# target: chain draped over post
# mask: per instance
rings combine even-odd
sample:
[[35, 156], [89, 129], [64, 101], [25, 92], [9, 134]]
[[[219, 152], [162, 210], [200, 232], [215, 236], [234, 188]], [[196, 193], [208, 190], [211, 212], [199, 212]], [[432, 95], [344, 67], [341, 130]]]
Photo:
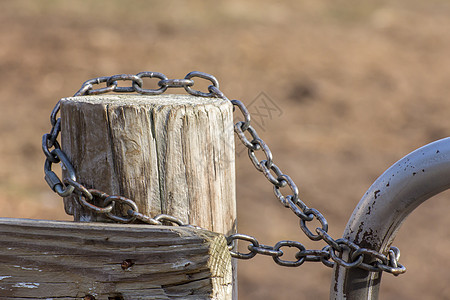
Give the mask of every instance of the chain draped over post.
[[[333, 239], [328, 233], [328, 223], [324, 216], [316, 209], [308, 207], [299, 197], [299, 192], [295, 182], [274, 163], [272, 153], [269, 147], [259, 136], [256, 131], [251, 125], [251, 116], [245, 105], [240, 100], [230, 100], [219, 90], [219, 83], [214, 76], [201, 72], [194, 71], [189, 73], [182, 79], [170, 79], [162, 73], [154, 72], [142, 72], [135, 75], [125, 74], [94, 78], [86, 81], [73, 96], [99, 95], [112, 92], [121, 93], [131, 93], [135, 92], [144, 95], [158, 95], [163, 93], [169, 88], [183, 88], [191, 95], [202, 97], [215, 97], [230, 101], [233, 105], [242, 115], [244, 121], [239, 121], [234, 124], [234, 130], [242, 144], [247, 147], [249, 157], [256, 170], [262, 173], [273, 186], [273, 191], [276, 197], [285, 207], [290, 209], [300, 220], [300, 227], [307, 237], [315, 241], [323, 240], [327, 245], [320, 250], [307, 250], [300, 242], [283, 240], [272, 246], [260, 244], [258, 240], [252, 236], [236, 233], [227, 237], [228, 246], [232, 257], [242, 259], [250, 259], [258, 254], [271, 256], [276, 263], [283, 266], [296, 267], [301, 265], [306, 261], [322, 262], [326, 267], [332, 267], [337, 264], [347, 268], [359, 268], [374, 272], [380, 272], [384, 271], [396, 275], [404, 273], [407, 269], [399, 263], [400, 253], [398, 248], [392, 246], [386, 255], [370, 249], [362, 248], [345, 238]], [[46, 158], [44, 167], [45, 179], [52, 190], [62, 197], [66, 197], [75, 194], [80, 205], [99, 214], [105, 214], [108, 218], [121, 223], [129, 223], [136, 220], [153, 225], [166, 225], [193, 226], [184, 223], [176, 217], [164, 214], [153, 217], [140, 213], [136, 204], [133, 200], [120, 196], [110, 195], [94, 189], [88, 189], [79, 183], [74, 169], [65, 153], [63, 152], [57, 139], [61, 130], [61, 118], [57, 117], [60, 109], [60, 102], [58, 102], [51, 113], [50, 119], [52, 127], [49, 133], [43, 135], [42, 148]], [[194, 78], [200, 78], [210, 82], [207, 92], [194, 89]], [[294, 260], [281, 259], [284, 254], [282, 247], [293, 247], [298, 249]], [[129, 208], [125, 216], [113, 214], [112, 210], [117, 202]], [[158, 89], [144, 89], [144, 79], [158, 78]], [[62, 181], [52, 169], [54, 163], [60, 163], [62, 168], [67, 172]], [[247, 248], [249, 252], [244, 253], [237, 251], [234, 243], [239, 240], [249, 243]], [[307, 224], [316, 219], [321, 225], [312, 231]], [[91, 203], [94, 198], [103, 200], [101, 207]], [[258, 150], [264, 155], [264, 159], [260, 160], [255, 156]], [[340, 257], [345, 250], [349, 253], [347, 261]], [[118, 85], [120, 80], [132, 84], [128, 86]], [[282, 189], [287, 189], [291, 192], [284, 196]], [[105, 87], [96, 87], [104, 82]]]

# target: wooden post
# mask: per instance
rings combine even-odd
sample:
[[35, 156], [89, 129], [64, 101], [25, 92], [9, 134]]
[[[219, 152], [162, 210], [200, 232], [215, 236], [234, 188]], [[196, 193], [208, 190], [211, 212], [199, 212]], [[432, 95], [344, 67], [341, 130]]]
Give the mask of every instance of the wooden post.
[[[205, 98], [188, 95], [162, 95], [154, 96], [132, 95], [100, 95], [66, 98], [61, 100], [62, 138], [62, 147], [70, 159], [77, 173], [77, 180], [88, 188], [95, 188], [112, 195], [121, 195], [134, 200], [137, 204], [140, 212], [152, 216], [163, 213], [180, 218], [183, 222], [199, 226], [211, 231], [228, 235], [236, 231], [236, 214], [233, 115], [231, 102], [216, 98]], [[70, 197], [64, 199], [66, 212], [74, 216], [75, 221], [109, 222], [105, 217], [93, 214], [77, 204], [76, 198]], [[237, 300], [236, 263], [233, 259], [233, 298]]]
[[[235, 232], [236, 222], [234, 148], [232, 105], [227, 101], [215, 98], [204, 98], [187, 95], [163, 95], [153, 96], [131, 95], [102, 95], [66, 98], [61, 100], [62, 136], [62, 147], [70, 159], [77, 173], [78, 181], [87, 187], [98, 189], [112, 195], [120, 195], [135, 200], [141, 213], [153, 216], [162, 213], [169, 214], [179, 218], [184, 222], [216, 232], [227, 234]], [[100, 216], [94, 214], [79, 206], [73, 198], [67, 198], [65, 202], [66, 212], [74, 216], [75, 221], [106, 221]]]
[[156, 299], [231, 299], [232, 281], [231, 258], [223, 235], [204, 230], [182, 227], [88, 223], [82, 223], [0, 218], [0, 299], [76, 299], [95, 300], [113, 299], [117, 300]]

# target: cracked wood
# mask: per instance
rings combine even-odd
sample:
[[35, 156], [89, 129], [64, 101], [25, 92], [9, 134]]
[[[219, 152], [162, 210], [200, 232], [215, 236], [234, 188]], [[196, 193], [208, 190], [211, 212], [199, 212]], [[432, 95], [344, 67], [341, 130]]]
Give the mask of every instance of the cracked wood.
[[[161, 95], [155, 96], [133, 95], [99, 95], [67, 98], [61, 100], [62, 138], [62, 147], [75, 167], [78, 181], [87, 187], [101, 190], [111, 195], [122, 195], [135, 201], [142, 213], [152, 216], [162, 213], [174, 215], [186, 223], [193, 224], [212, 231], [228, 235], [236, 231], [236, 213], [233, 114], [231, 102], [220, 99], [196, 97], [188, 95]], [[74, 221], [95, 222], [109, 222], [105, 217], [93, 214], [77, 204], [76, 200], [71, 197], [64, 199], [66, 212], [74, 216]], [[233, 259], [233, 298], [237, 299], [236, 263]]]
[[[134, 200], [138, 205], [140, 212], [152, 216], [162, 213], [174, 215], [186, 223], [193, 224], [212, 231], [227, 234], [235, 232], [236, 223], [234, 145], [232, 104], [222, 99], [196, 97], [188, 95], [162, 95], [154, 96], [132, 95], [101, 95], [66, 98], [61, 100], [62, 136], [62, 148], [67, 154], [75, 168], [78, 181], [87, 187], [101, 190], [111, 195], [120, 195]], [[66, 198], [65, 203], [66, 211], [74, 216], [76, 221], [107, 221], [104, 217], [98, 216], [82, 208], [71, 198]]]
[[81, 223], [35, 220], [0, 218], [0, 299], [88, 299], [89, 295], [97, 299], [127, 299], [231, 299], [232, 281], [231, 259], [223, 235], [204, 230], [182, 227], [108, 224], [102, 223]]

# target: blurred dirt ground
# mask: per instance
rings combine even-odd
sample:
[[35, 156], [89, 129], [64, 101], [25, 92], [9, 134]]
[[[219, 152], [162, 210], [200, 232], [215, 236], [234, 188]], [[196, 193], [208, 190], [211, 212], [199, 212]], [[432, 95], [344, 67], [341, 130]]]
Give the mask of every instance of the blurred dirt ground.
[[[265, 119], [259, 133], [270, 146], [278, 165], [298, 183], [301, 198], [310, 206], [321, 210], [329, 221], [332, 236], [340, 236], [353, 209], [370, 184], [390, 165], [417, 147], [450, 134], [450, 1], [443, 0], [358, 1], [354, 0], [252, 1], [66, 1], [0, 1], [0, 216], [67, 220], [60, 199], [50, 192], [43, 179], [43, 157], [40, 147], [42, 133], [49, 131], [49, 113], [59, 98], [72, 95], [85, 79], [115, 74], [157, 71], [178, 79], [193, 69], [213, 74], [221, 81], [221, 89], [230, 97], [250, 104], [262, 91], [280, 107], [281, 113]], [[383, 275], [381, 299], [450, 299], [450, 245], [448, 191], [422, 205], [407, 219], [394, 244], [402, 250], [402, 263], [408, 267], [408, 273], [398, 277]], [[298, 240], [310, 247], [323, 247], [308, 241], [299, 228], [297, 219], [277, 202], [264, 178], [253, 169], [245, 154], [237, 155], [238, 231], [256, 236], [264, 243], [271, 245], [282, 239]], [[239, 262], [239, 299], [328, 299], [331, 270], [319, 264], [310, 264], [294, 269], [278, 267], [268, 257]]]

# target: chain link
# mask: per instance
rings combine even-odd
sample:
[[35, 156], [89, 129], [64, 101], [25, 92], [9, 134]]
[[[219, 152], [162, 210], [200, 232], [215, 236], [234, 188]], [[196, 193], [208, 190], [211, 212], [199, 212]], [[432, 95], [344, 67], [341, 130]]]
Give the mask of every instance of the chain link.
[[[109, 77], [99, 77], [85, 81], [74, 96], [96, 95], [113, 92], [120, 93], [129, 93], [134, 92], [145, 95], [158, 95], [163, 93], [169, 88], [183, 88], [191, 95], [203, 97], [215, 97], [230, 101], [234, 108], [239, 110], [244, 120], [234, 123], [234, 131], [241, 142], [248, 150], [249, 157], [256, 170], [262, 173], [273, 186], [274, 194], [283, 206], [292, 210], [300, 219], [300, 227], [307, 237], [315, 241], [323, 240], [327, 244], [322, 250], [308, 250], [300, 242], [283, 240], [272, 246], [260, 244], [258, 240], [252, 236], [236, 233], [227, 237], [227, 243], [232, 257], [242, 259], [250, 259], [258, 254], [272, 257], [278, 265], [290, 267], [298, 267], [307, 261], [321, 262], [328, 267], [333, 267], [337, 264], [346, 268], [360, 268], [373, 272], [386, 272], [396, 275], [404, 273], [407, 269], [399, 263], [400, 253], [398, 248], [392, 246], [386, 255], [370, 249], [362, 248], [347, 239], [333, 239], [328, 233], [328, 223], [324, 216], [316, 209], [308, 207], [304, 202], [300, 200], [298, 188], [294, 181], [274, 163], [272, 153], [269, 147], [259, 136], [257, 132], [251, 125], [251, 116], [245, 105], [240, 100], [230, 100], [219, 90], [219, 83], [214, 76], [201, 72], [194, 71], [189, 73], [182, 79], [170, 79], [162, 73], [154, 72], [142, 72], [135, 75], [125, 74], [114, 75]], [[51, 112], [50, 120], [52, 127], [49, 133], [44, 134], [42, 140], [42, 148], [46, 158], [44, 167], [45, 179], [52, 190], [62, 197], [66, 197], [75, 194], [79, 204], [89, 210], [121, 223], [130, 223], [136, 220], [152, 225], [166, 225], [193, 226], [184, 223], [179, 219], [173, 216], [162, 214], [152, 217], [140, 213], [135, 202], [125, 197], [116, 195], [112, 196], [98, 190], [85, 188], [77, 179], [76, 173], [68, 158], [62, 150], [57, 139], [61, 129], [61, 119], [57, 117], [60, 109], [59, 101]], [[211, 83], [208, 87], [208, 93], [193, 89], [196, 78], [201, 78]], [[144, 79], [150, 79], [154, 78], [159, 79], [157, 89], [143, 89]], [[67, 175], [61, 180], [51, 168], [54, 163], [60, 163]], [[294, 259], [283, 259], [284, 254], [282, 247], [297, 248]], [[129, 207], [125, 215], [119, 215], [112, 212], [116, 203]], [[236, 245], [237, 240], [248, 243], [248, 252], [244, 253], [238, 251]], [[315, 228], [315, 233], [308, 227], [308, 223], [315, 219], [320, 223], [320, 227]], [[259, 160], [255, 154], [261, 150], [264, 159]], [[287, 195], [282, 194], [282, 189], [291, 190]], [[118, 81], [125, 81], [125, 86], [119, 86]], [[94, 202], [102, 205], [93, 205]]]
[[[326, 266], [332, 268], [337, 264], [346, 268], [353, 268], [357, 267], [372, 272], [380, 272], [384, 271], [396, 275], [402, 274], [406, 271], [405, 267], [398, 263], [400, 256], [399, 248], [391, 247], [387, 256], [373, 250], [360, 247], [346, 239], [333, 240], [335, 247], [328, 245], [320, 250], [307, 250], [301, 243], [294, 241], [279, 241], [274, 247], [266, 245], [260, 244], [258, 240], [252, 236], [241, 234], [234, 234], [227, 237], [227, 240], [232, 257], [240, 259], [250, 259], [258, 254], [267, 256], [271, 256], [278, 265], [289, 267], [298, 267], [307, 261], [314, 262], [321, 262]], [[294, 247], [298, 250], [295, 256], [295, 260], [286, 260], [280, 259], [284, 254], [280, 247]], [[249, 253], [242, 253], [237, 250], [233, 251], [237, 240], [250, 243], [247, 247]], [[345, 260], [338, 256], [346, 249], [348, 252], [349, 259]], [[371, 261], [371, 263], [364, 263], [364, 261]]]

